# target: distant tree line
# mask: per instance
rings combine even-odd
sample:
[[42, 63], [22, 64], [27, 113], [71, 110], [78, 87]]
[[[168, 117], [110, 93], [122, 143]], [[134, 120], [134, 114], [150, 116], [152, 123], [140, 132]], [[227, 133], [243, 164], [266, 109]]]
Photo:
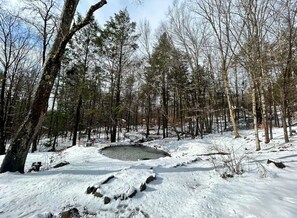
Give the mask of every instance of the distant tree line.
[[[233, 131], [235, 137], [240, 137], [240, 128], [254, 128], [256, 150], [261, 150], [259, 128], [264, 129], [264, 142], [268, 143], [273, 137], [273, 126], [283, 127], [285, 143], [289, 141], [297, 107], [297, 28], [296, 24], [297, 2], [292, 0], [244, 0], [204, 0], [174, 1], [168, 12], [169, 17], [160, 26], [154, 35], [147, 19], [137, 24], [131, 20], [127, 10], [118, 11], [103, 27], [99, 25], [93, 14], [95, 7], [85, 16], [78, 14], [68, 18], [67, 30], [60, 40], [63, 47], [56, 42], [62, 15], [58, 16], [58, 2], [54, 0], [24, 0], [22, 10], [29, 12], [24, 14], [12, 12], [2, 6], [0, 12], [0, 154], [5, 154], [7, 144], [19, 137], [20, 131], [19, 127], [24, 125], [24, 119], [35, 119], [30, 116], [41, 82], [46, 81], [48, 95], [39, 94], [50, 104], [44, 103], [42, 110], [49, 109], [44, 115], [44, 122], [38, 119], [30, 131], [24, 131], [22, 138], [32, 130], [26, 144], [30, 143], [33, 153], [40, 137], [47, 136], [54, 151], [58, 137], [70, 137], [74, 146], [83, 134], [89, 141], [94, 133], [103, 133], [112, 143], [118, 140], [120, 131], [138, 130], [141, 125], [145, 130], [145, 136], [149, 137], [153, 131], [165, 138], [174, 132], [178, 139], [185, 137], [202, 137], [206, 134], [217, 132]], [[44, 73], [52, 56], [58, 49], [59, 63], [56, 67], [57, 74]], [[107, 1], [97, 1], [101, 8]]]

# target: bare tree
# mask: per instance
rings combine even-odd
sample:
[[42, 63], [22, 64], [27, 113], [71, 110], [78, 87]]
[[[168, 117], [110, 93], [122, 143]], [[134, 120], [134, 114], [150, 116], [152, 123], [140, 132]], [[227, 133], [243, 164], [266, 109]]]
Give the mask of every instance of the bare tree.
[[107, 0], [102, 0], [98, 2], [90, 7], [85, 18], [80, 23], [72, 25], [73, 20], [79, 0], [65, 0], [58, 27], [58, 31], [53, 43], [53, 45], [48, 54], [45, 62], [43, 66], [41, 79], [34, 96], [33, 102], [30, 108], [30, 110], [26, 118], [20, 127], [16, 135], [12, 141], [8, 149], [0, 169], [1, 173], [9, 171], [13, 172], [18, 171], [24, 174], [24, 169], [25, 163], [30, 146], [31, 143], [40, 128], [47, 110], [49, 97], [53, 86], [61, 65], [61, 60], [68, 42], [76, 32], [88, 24], [91, 20], [93, 13], [100, 8], [107, 4]]
[[208, 34], [207, 30], [208, 26], [203, 24], [202, 20], [197, 20], [193, 15], [191, 10], [188, 8], [191, 6], [186, 3], [188, 2], [183, 2], [179, 3], [178, 1], [174, 1], [173, 5], [169, 9], [168, 15], [169, 17], [169, 26], [168, 30], [172, 37], [172, 40], [175, 42], [176, 46], [184, 52], [187, 58], [192, 71], [194, 72], [199, 66], [199, 62], [202, 55], [202, 50], [204, 49], [204, 45], [207, 44], [207, 40]]
[[214, 35], [213, 42], [213, 46], [218, 49], [218, 53], [220, 57], [220, 71], [222, 75], [223, 81], [224, 86], [227, 99], [231, 122], [232, 122], [234, 137], [236, 138], [240, 137], [238, 130], [237, 123], [235, 119], [234, 106], [232, 102], [231, 90], [230, 89], [229, 72], [234, 56], [232, 50], [236, 50], [238, 43], [232, 39], [232, 35], [230, 30], [232, 26], [232, 1], [224, 0], [220, 1], [214, 0], [208, 0], [204, 1], [196, 0], [191, 0], [193, 5], [192, 9], [194, 13], [206, 20], [212, 30]]
[[[239, 47], [238, 51], [234, 51], [237, 55], [237, 59], [240, 65], [247, 71], [252, 90], [252, 111], [254, 123], [255, 140], [256, 144], [256, 151], [261, 149], [260, 145], [258, 129], [257, 103], [260, 98], [262, 124], [265, 135], [265, 143], [269, 143], [270, 140], [269, 135], [269, 129], [267, 115], [266, 95], [267, 91], [265, 90], [268, 86], [268, 76], [270, 63], [268, 55], [269, 53], [269, 47], [266, 40], [269, 34], [268, 30], [270, 25], [269, 18], [271, 16], [269, 4], [271, 1], [266, 0], [264, 1], [251, 0], [247, 1], [240, 1], [237, 5], [237, 21], [231, 31], [237, 41]], [[259, 98], [257, 98], [257, 94], [259, 91]]]
[[251, 0], [242, 2], [243, 10], [245, 13], [245, 20], [247, 32], [247, 40], [249, 41], [250, 51], [248, 51], [252, 53], [249, 54], [251, 63], [250, 64], [250, 72], [253, 76], [254, 83], [258, 83], [260, 95], [262, 112], [262, 125], [264, 130], [265, 136], [265, 143], [269, 143], [270, 140], [269, 137], [266, 102], [265, 89], [268, 83], [268, 66], [266, 57], [267, 51], [267, 46], [265, 41], [268, 35], [269, 19], [271, 15], [269, 4], [273, 3], [267, 0], [263, 1]]
[[291, 113], [290, 107], [291, 107], [296, 103], [296, 99], [293, 94], [296, 87], [296, 75], [293, 73], [296, 72], [296, 59], [297, 54], [296, 49], [297, 43], [297, 30], [296, 26], [297, 18], [297, 11], [296, 9], [297, 5], [296, 1], [290, 0], [286, 0], [282, 1], [278, 0], [274, 7], [273, 16], [275, 19], [275, 28], [273, 28], [275, 38], [276, 38], [274, 47], [273, 52], [276, 63], [275, 64], [275, 70], [279, 79], [276, 85], [280, 91], [280, 99], [281, 117], [284, 136], [285, 142], [289, 142], [289, 136], [287, 128], [289, 122], [289, 127], [291, 131], [290, 125]]
[[[34, 46], [34, 40], [31, 39], [32, 35], [29, 29], [25, 28], [19, 20], [13, 15], [6, 11], [1, 11], [0, 16], [0, 44], [2, 45], [0, 49], [0, 68], [1, 74], [0, 111], [0, 154], [5, 154], [5, 144], [9, 123], [9, 117], [11, 117], [12, 109], [14, 103], [15, 105], [14, 96], [22, 89], [16, 84], [20, 83], [26, 67], [30, 65], [27, 56], [30, 52]], [[22, 30], [23, 35], [18, 34]], [[28, 64], [24, 64], [25, 61]]]
[[22, 10], [29, 12], [26, 15], [26, 17], [22, 17], [23, 20], [29, 24], [34, 27], [38, 34], [41, 38], [42, 44], [42, 64], [45, 62], [46, 54], [51, 41], [56, 29], [57, 21], [57, 6], [58, 8], [57, 0], [24, 0], [25, 5]]
[[[58, 5], [57, 0], [24, 0], [25, 6], [21, 9], [25, 12], [25, 16], [21, 14], [20, 17], [23, 20], [28, 24], [34, 28], [37, 33], [38, 39], [39, 37], [42, 45], [41, 48], [41, 66], [44, 64], [47, 52], [49, 46], [53, 36], [56, 30], [57, 18], [57, 11]], [[37, 151], [37, 145], [39, 137], [38, 133], [33, 141], [32, 152]]]

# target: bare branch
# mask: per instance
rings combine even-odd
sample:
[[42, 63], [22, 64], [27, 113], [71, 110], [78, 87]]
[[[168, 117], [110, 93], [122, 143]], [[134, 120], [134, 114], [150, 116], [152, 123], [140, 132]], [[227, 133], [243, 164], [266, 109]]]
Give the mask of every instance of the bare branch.
[[55, 58], [60, 58], [63, 54], [64, 48], [65, 48], [67, 43], [71, 40], [72, 36], [78, 31], [87, 25], [92, 21], [94, 12], [102, 7], [106, 4], [107, 4], [107, 0], [101, 0], [101, 1], [95, 4], [90, 7], [85, 18], [79, 23], [73, 26], [69, 32], [63, 39], [59, 48], [56, 54]]

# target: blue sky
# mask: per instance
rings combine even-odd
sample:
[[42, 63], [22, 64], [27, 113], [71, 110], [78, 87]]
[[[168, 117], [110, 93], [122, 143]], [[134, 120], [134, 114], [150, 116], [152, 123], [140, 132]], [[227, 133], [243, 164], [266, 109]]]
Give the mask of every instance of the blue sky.
[[[149, 21], [153, 30], [157, 28], [162, 20], [166, 20], [166, 15], [169, 6], [173, 4], [174, 0], [141, 0], [142, 2], [140, 5], [138, 2], [139, 0], [107, 0], [108, 4], [94, 13], [99, 23], [102, 25], [112, 16], [120, 10], [127, 8], [130, 15], [132, 21], [138, 22], [145, 19], [149, 20]], [[78, 7], [78, 11], [83, 15], [84, 15], [89, 7], [97, 1], [95, 0], [81, 0]], [[20, 4], [19, 0], [5, 0], [6, 4], [11, 6], [11, 8], [18, 8]], [[61, 5], [63, 4], [63, 0], [61, 0]]]
[[[132, 21], [138, 22], [145, 19], [149, 20], [152, 28], [155, 29], [160, 25], [161, 20], [165, 20], [168, 7], [173, 3], [173, 0], [142, 0], [142, 3], [140, 4], [135, 0], [108, 0], [108, 4], [94, 13], [99, 23], [102, 24], [112, 16], [120, 10], [127, 8], [130, 15]], [[95, 0], [81, 0], [79, 4], [79, 8], [78, 9], [80, 13], [85, 14], [85, 13], [90, 5], [96, 2]]]

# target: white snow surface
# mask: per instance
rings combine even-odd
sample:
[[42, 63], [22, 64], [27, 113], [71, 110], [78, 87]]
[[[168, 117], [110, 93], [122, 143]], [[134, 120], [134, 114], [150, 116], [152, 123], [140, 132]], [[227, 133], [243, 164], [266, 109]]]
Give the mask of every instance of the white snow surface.
[[[291, 137], [289, 143], [284, 143], [281, 129], [274, 129], [274, 138], [268, 145], [261, 142], [262, 150], [256, 152], [252, 131], [240, 131], [242, 138], [234, 139], [231, 133], [227, 133], [207, 136], [203, 139], [185, 139], [178, 141], [174, 138], [153, 141], [144, 143], [148, 146], [159, 148], [170, 153], [172, 157], [166, 157], [154, 160], [132, 161], [122, 161], [106, 157], [99, 153], [99, 149], [105, 145], [97, 143], [93, 147], [75, 146], [56, 153], [47, 152], [29, 153], [26, 163], [26, 171], [30, 168], [32, 162], [42, 161], [41, 171], [22, 174], [16, 173], [6, 173], [0, 174], [0, 217], [7, 218], [27, 217], [42, 218], [53, 216], [58, 217], [61, 212], [76, 207], [82, 217], [136, 217], [155, 218], [166, 217], [170, 218], [207, 217], [243, 217], [254, 218], [258, 217], [277, 218], [283, 218], [297, 217], [297, 135]], [[220, 175], [226, 171], [221, 160], [227, 155], [202, 155], [217, 152], [217, 150], [234, 153], [236, 161], [243, 157], [241, 165], [244, 172], [231, 178], [223, 179]], [[102, 198], [86, 193], [87, 187], [97, 187], [101, 194], [111, 198], [111, 202], [105, 205]], [[155, 176], [155, 180], [148, 183], [144, 191], [140, 192], [140, 186], [150, 176]], [[267, 164], [267, 158], [287, 165], [282, 169], [276, 167], [273, 163]], [[129, 195], [136, 190], [136, 196], [122, 200], [120, 198], [114, 199], [112, 196]], [[70, 164], [60, 168], [53, 168], [54, 164], [67, 160]], [[111, 176], [115, 176], [104, 184], [102, 183]], [[5, 156], [0, 156], [1, 163]]]

